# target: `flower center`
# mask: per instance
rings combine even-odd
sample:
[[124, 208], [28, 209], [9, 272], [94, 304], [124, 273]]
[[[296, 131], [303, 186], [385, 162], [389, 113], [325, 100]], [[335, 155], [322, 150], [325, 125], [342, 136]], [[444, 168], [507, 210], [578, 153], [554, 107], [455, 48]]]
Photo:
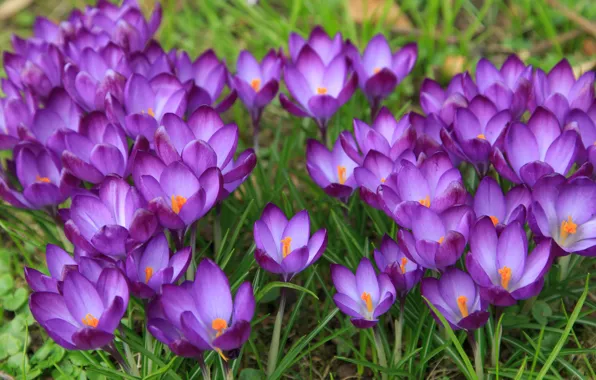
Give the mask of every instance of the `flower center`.
[[41, 177], [38, 175], [36, 175], [36, 182], [45, 183], [49, 183], [51, 182], [49, 178], [47, 177]]
[[499, 219], [495, 216], [490, 216], [490, 218], [494, 226], [495, 226], [499, 223]]
[[486, 140], [486, 136], [485, 135], [481, 133], [482, 134], [477, 135], [476, 137], [479, 139]]
[[250, 85], [255, 92], [258, 92], [260, 88], [261, 82], [261, 80], [257, 78], [251, 80]]
[[408, 261], [409, 260], [405, 257], [404, 256], [401, 260], [400, 267], [401, 273], [404, 274], [406, 273], [406, 265]]
[[461, 314], [464, 318], [468, 316], [469, 314], [467, 304], [467, 297], [462, 295], [457, 298], [457, 302], [459, 310]]
[[439, 244], [442, 244], [444, 241], [444, 236], [441, 236], [438, 241]]
[[366, 292], [363, 292], [361, 296], [361, 298], [366, 304], [367, 309], [369, 313], [372, 313], [373, 311], [372, 299], [370, 293]]
[[217, 318], [212, 321], [212, 328], [217, 331], [216, 336], [217, 337], [218, 337], [222, 335], [224, 331], [228, 326], [226, 321], [220, 318]]
[[431, 203], [429, 195], [425, 195], [427, 196], [423, 199], [420, 199], [419, 202], [422, 205], [428, 208], [429, 208]]
[[317, 87], [316, 91], [318, 95], [323, 95], [327, 94], [327, 88], [325, 87]]
[[177, 214], [179, 214], [181, 209], [187, 201], [188, 200], [184, 197], [179, 195], [172, 195], [171, 198], [171, 207], [173, 211]]
[[376, 66], [373, 70], [373, 73], [376, 74], [381, 71], [381, 68], [377, 67]]
[[337, 167], [337, 171], [339, 184], [345, 184], [347, 178], [346, 177], [346, 167], [341, 165], [338, 165]]
[[292, 238], [288, 236], [281, 240], [282, 246], [282, 252], [283, 258], [287, 257], [290, 253], [291, 251], [291, 244]]
[[501, 286], [506, 290], [508, 290], [510, 279], [511, 281], [511, 275], [512, 275], [510, 267], [504, 266], [498, 270], [498, 272], [501, 277]]
[[152, 267], [146, 267], [144, 271], [145, 273], [145, 283], [148, 283], [153, 275], [153, 271], [154, 272]]
[[564, 242], [568, 236], [569, 234], [573, 234], [577, 233], [577, 224], [573, 222], [572, 217], [568, 215], [568, 219], [562, 221], [560, 230], [561, 230], [560, 234], [562, 242]]
[[82, 323], [86, 326], [93, 328], [95, 328], [97, 327], [99, 322], [97, 318], [95, 318], [92, 314], [88, 313], [87, 313], [83, 319], [82, 317]]
[[380, 180], [381, 183], [385, 183], [386, 182], [386, 178], [382, 177]]

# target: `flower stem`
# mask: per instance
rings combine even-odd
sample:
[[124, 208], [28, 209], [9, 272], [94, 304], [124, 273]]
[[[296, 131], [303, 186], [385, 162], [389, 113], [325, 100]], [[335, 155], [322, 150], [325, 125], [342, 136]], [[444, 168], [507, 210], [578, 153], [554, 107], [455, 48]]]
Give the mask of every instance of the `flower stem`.
[[280, 293], [280, 303], [279, 308], [275, 322], [274, 327], [273, 334], [270, 347], [268, 360], [267, 373], [268, 377], [271, 377], [275, 370], [277, 362], [278, 352], [279, 354], [280, 335], [284, 312], [285, 310], [286, 296], [284, 288], [281, 288]]
[[[373, 335], [377, 353], [379, 364], [381, 367], [388, 368], [387, 361], [384, 348], [379, 334], [377, 330], [378, 329], [372, 328]], [[382, 378], [383, 380], [387, 380], [387, 374], [383, 372], [382, 374]]]
[[394, 368], [401, 359], [402, 355], [402, 336], [404, 319], [405, 305], [405, 299], [402, 298], [400, 301], [400, 311], [399, 318], [395, 320], [394, 324], [395, 326], [395, 340], [393, 356], [393, 364]]
[[255, 115], [254, 114], [252, 118], [253, 134], [253, 147], [255, 154], [258, 154], [259, 148], [259, 137], [260, 127], [261, 111]]
[[381, 102], [380, 99], [376, 98], [371, 101], [370, 114], [371, 112], [371, 123], [374, 121], [380, 109]]
[[186, 279], [190, 281], [194, 280], [196, 269], [196, 260], [195, 256], [196, 248], [197, 221], [190, 226], [190, 236], [191, 252], [191, 256], [190, 263], [186, 272]]
[[469, 342], [473, 349], [474, 355], [474, 359], [476, 375], [478, 380], [484, 380], [484, 375], [482, 359], [482, 355], [479, 344], [476, 341], [473, 331], [468, 331], [468, 338]]
[[217, 203], [215, 207], [215, 221], [213, 230], [214, 234], [214, 249], [216, 261], [219, 259], [220, 249], [222, 237], [221, 230], [221, 203]]
[[569, 267], [571, 258], [571, 254], [567, 254], [569, 255], [563, 256], [558, 258], [559, 267], [559, 280], [560, 282], [564, 281], [567, 277], [569, 271]]
[[197, 360], [201, 369], [202, 375], [204, 380], [211, 380], [211, 376], [209, 367], [207, 366], [205, 362], [202, 354], [199, 354], [201, 355], [197, 357]]
[[224, 371], [225, 380], [233, 380], [233, 372], [229, 365], [227, 361], [223, 361], [223, 365]]

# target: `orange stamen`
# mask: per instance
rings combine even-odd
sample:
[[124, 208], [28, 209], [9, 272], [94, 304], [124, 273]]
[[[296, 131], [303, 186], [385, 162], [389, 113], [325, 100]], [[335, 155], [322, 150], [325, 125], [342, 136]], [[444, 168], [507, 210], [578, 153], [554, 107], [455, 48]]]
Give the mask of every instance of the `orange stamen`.
[[38, 175], [36, 175], [36, 182], [45, 183], [49, 183], [51, 182], [49, 178], [47, 177], [41, 177]]
[[406, 273], [406, 265], [408, 261], [409, 260], [405, 257], [404, 256], [401, 260], [400, 267], [400, 269], [403, 275], [404, 274]]
[[341, 165], [338, 165], [337, 167], [337, 171], [339, 184], [345, 184], [346, 180], [347, 180], [346, 175], [346, 167]]
[[365, 301], [368, 312], [371, 312], [372, 314], [373, 310], [372, 299], [370, 293], [366, 292], [363, 292], [361, 296], [361, 298], [364, 302]]
[[495, 216], [490, 216], [490, 218], [494, 226], [495, 226], [499, 223], [499, 219]]
[[153, 108], [148, 108], [147, 112], [148, 114], [149, 115], [153, 117], [155, 117], [155, 114]]
[[381, 68], [377, 67], [376, 66], [373, 70], [373, 73], [376, 74], [381, 71]]
[[427, 196], [423, 199], [419, 200], [419, 203], [424, 206], [428, 208], [429, 208], [431, 203], [429, 195], [425, 195]]
[[282, 252], [283, 258], [287, 257], [291, 252], [291, 244], [292, 238], [288, 236], [281, 240], [282, 246]]
[[327, 94], [327, 88], [325, 87], [317, 87], [316, 91], [318, 95], [323, 95]]
[[380, 183], [385, 183], [386, 182], [386, 178], [382, 177], [380, 181], [382, 182]]
[[226, 321], [220, 318], [217, 318], [212, 321], [212, 328], [217, 331], [216, 337], [218, 337], [222, 335], [224, 331], [228, 326]]
[[153, 268], [151, 267], [146, 267], [144, 271], [145, 273], [145, 284], [146, 282], [147, 284], [153, 275]]
[[468, 316], [469, 314], [467, 304], [467, 297], [462, 295], [457, 298], [457, 302], [459, 310], [461, 314], [464, 318]]
[[441, 244], [442, 244], [444, 240], [444, 236], [443, 236], [439, 238], [438, 243]]
[[173, 211], [177, 214], [179, 214], [181, 209], [187, 201], [188, 200], [184, 197], [179, 195], [174, 196], [173, 194], [171, 197], [171, 207]]
[[221, 349], [217, 348], [215, 348], [215, 350], [220, 356], [223, 360], [227, 362], [230, 359], [224, 355]]
[[481, 133], [482, 134], [477, 135], [476, 137], [483, 140], [486, 140], [486, 136], [485, 135]]
[[507, 290], [511, 279], [511, 270], [508, 266], [503, 266], [502, 268], [498, 270], [498, 272], [501, 277], [501, 284], [504, 289]]
[[257, 78], [254, 78], [250, 83], [250, 85], [255, 92], [258, 92], [260, 88], [261, 82], [261, 80]]
[[560, 233], [562, 242], [564, 242], [565, 241], [569, 234], [573, 234], [577, 233], [577, 224], [573, 222], [572, 217], [570, 216], [569, 215], [567, 220], [563, 220], [561, 224], [561, 231]]
[[99, 322], [97, 318], [95, 318], [92, 314], [88, 313], [87, 313], [83, 319], [82, 317], [82, 323], [86, 326], [93, 328], [95, 328], [97, 327]]

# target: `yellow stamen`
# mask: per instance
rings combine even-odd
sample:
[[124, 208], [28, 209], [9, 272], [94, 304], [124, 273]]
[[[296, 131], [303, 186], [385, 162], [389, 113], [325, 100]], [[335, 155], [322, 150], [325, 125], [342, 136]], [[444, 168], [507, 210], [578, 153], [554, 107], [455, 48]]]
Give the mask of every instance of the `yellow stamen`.
[[179, 195], [174, 196], [173, 194], [171, 197], [171, 207], [173, 211], [177, 214], [179, 214], [181, 209], [187, 201], [188, 200], [184, 197]]
[[484, 134], [480, 134], [476, 136], [477, 138], [481, 139], [486, 140], [486, 138]]
[[224, 320], [220, 318], [217, 318], [212, 321], [212, 328], [217, 331], [216, 337], [218, 337], [222, 335], [224, 331], [227, 327], [227, 322]]
[[87, 313], [83, 319], [82, 317], [82, 323], [86, 326], [93, 328], [95, 328], [97, 327], [99, 322], [97, 318], [95, 318], [92, 314], [88, 313]]
[[316, 91], [318, 95], [323, 95], [327, 94], [327, 88], [325, 87], [317, 87]]
[[441, 244], [442, 244], [444, 240], [444, 236], [443, 236], [439, 238], [438, 243]]
[[255, 92], [258, 92], [260, 88], [261, 82], [261, 80], [257, 78], [254, 78], [250, 83], [250, 85]]
[[338, 165], [337, 167], [337, 171], [339, 184], [345, 184], [346, 180], [347, 180], [346, 175], [346, 167], [341, 165]]
[[457, 301], [458, 307], [463, 318], [467, 317], [469, 314], [467, 304], [467, 297], [462, 295], [457, 298]]
[[511, 279], [511, 270], [508, 266], [503, 266], [502, 268], [498, 270], [498, 272], [501, 277], [501, 284], [504, 289], [507, 290]]
[[223, 360], [227, 362], [230, 359], [224, 355], [221, 349], [217, 348], [215, 348], [215, 350], [220, 356]]
[[381, 71], [381, 68], [377, 67], [376, 66], [373, 70], [373, 73], [376, 74]]
[[427, 196], [423, 199], [419, 200], [419, 203], [424, 206], [428, 208], [429, 208], [431, 203], [429, 195], [425, 195]]
[[49, 183], [51, 182], [49, 178], [47, 177], [41, 177], [38, 175], [36, 175], [36, 182], [45, 183]]
[[149, 115], [153, 117], [155, 117], [155, 114], [153, 109], [152, 108], [148, 108], [147, 112], [148, 114]]
[[499, 223], [499, 219], [495, 216], [490, 216], [490, 218], [494, 226], [495, 226]]
[[361, 296], [361, 298], [364, 302], [365, 301], [368, 312], [373, 312], [372, 298], [371, 297], [370, 293], [366, 292], [363, 292]]
[[287, 257], [291, 252], [291, 244], [292, 238], [288, 236], [281, 240], [282, 246], [282, 252], [283, 258]]
[[385, 183], [386, 182], [386, 178], [382, 177], [380, 181], [382, 182], [380, 183]]
[[565, 241], [569, 234], [573, 234], [577, 233], [577, 224], [573, 222], [572, 217], [570, 216], [569, 215], [567, 220], [563, 220], [561, 224], [561, 230], [560, 234], [562, 242], [564, 242]]
[[153, 275], [153, 268], [151, 267], [146, 267], [144, 271], [145, 273], [145, 283], [148, 283]]
[[409, 260], [405, 257], [404, 256], [401, 260], [400, 267], [400, 269], [403, 275], [404, 274], [406, 273], [406, 265], [408, 261]]

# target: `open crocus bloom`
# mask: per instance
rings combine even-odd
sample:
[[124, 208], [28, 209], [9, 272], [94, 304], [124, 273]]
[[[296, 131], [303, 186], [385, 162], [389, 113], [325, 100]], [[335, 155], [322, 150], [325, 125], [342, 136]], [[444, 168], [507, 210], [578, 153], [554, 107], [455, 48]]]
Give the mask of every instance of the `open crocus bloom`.
[[420, 281], [424, 273], [424, 269], [411, 260], [409, 260], [399, 248], [398, 244], [391, 238], [387, 235], [384, 235], [379, 249], [374, 249], [374, 259], [379, 270], [388, 275], [390, 279], [401, 299], [405, 299], [406, 294]]
[[595, 75], [594, 71], [587, 71], [576, 80], [571, 66], [567, 60], [563, 59], [546, 75], [543, 70], [537, 69], [533, 78], [534, 96], [530, 105], [532, 110], [539, 106], [545, 107], [555, 114], [560, 123], [564, 122], [569, 110], [576, 108], [587, 112], [595, 97], [594, 88]]
[[328, 65], [334, 58], [343, 53], [344, 45], [342, 35], [338, 33], [331, 39], [320, 25], [313, 28], [307, 41], [296, 33], [292, 32], [290, 35], [288, 44], [291, 61], [296, 63], [301, 52], [305, 46], [310, 47], [320, 58], [325, 65]]
[[508, 108], [499, 112], [493, 103], [486, 97], [479, 95], [471, 100], [468, 108], [460, 108], [456, 110], [453, 126], [453, 130], [450, 133], [445, 127], [441, 131], [441, 138], [446, 148], [453, 154], [464, 160], [473, 164], [481, 175], [485, 175], [488, 170], [490, 165], [489, 158], [493, 145], [501, 146], [504, 132], [511, 119], [511, 114]]
[[472, 229], [470, 236], [470, 251], [466, 257], [466, 266], [469, 273], [480, 288], [480, 292], [483, 299], [497, 306], [511, 306], [518, 300], [526, 299], [538, 295], [544, 284], [544, 275], [551, 265], [551, 246], [552, 240], [546, 239], [539, 243], [532, 253], [528, 255], [528, 244], [525, 231], [520, 223], [516, 221], [506, 226], [497, 238], [497, 231], [489, 217], [482, 217]]
[[498, 184], [492, 177], [484, 177], [477, 188], [473, 203], [474, 211], [477, 217], [488, 216], [491, 220], [499, 232], [507, 225], [516, 221], [523, 225], [525, 223], [528, 209], [532, 200], [530, 190], [524, 185], [520, 185], [510, 189], [505, 196]]
[[307, 210], [301, 211], [288, 220], [285, 215], [276, 205], [269, 203], [264, 209], [260, 219], [254, 223], [254, 237], [256, 246], [255, 259], [262, 268], [272, 273], [280, 274], [284, 281], [289, 281], [292, 277], [317, 261], [323, 253], [327, 244], [327, 230], [321, 229], [310, 236], [310, 220]]
[[589, 178], [583, 177], [567, 180], [559, 175], [551, 175], [539, 180], [533, 188], [533, 202], [531, 206], [532, 221], [530, 225], [536, 235], [552, 238], [565, 253], [576, 253], [593, 257], [596, 251], [596, 183]]
[[354, 170], [358, 165], [347, 155], [343, 149], [340, 139], [336, 140], [333, 148], [330, 152], [323, 144], [315, 140], [309, 139], [307, 142], [306, 156], [307, 162], [307, 169], [311, 178], [320, 187], [330, 196], [345, 199], [351, 195], [356, 185], [355, 177], [353, 176]]
[[392, 160], [381, 153], [371, 149], [366, 156], [362, 165], [354, 169], [354, 176], [359, 187], [361, 198], [369, 205], [374, 208], [383, 210], [383, 202], [377, 193], [377, 189], [386, 182], [387, 178], [393, 173], [396, 165]]
[[[487, 309], [488, 304], [483, 301], [480, 296], [480, 291], [472, 279], [467, 273], [455, 268], [449, 268], [439, 279], [428, 277], [422, 279], [421, 284], [421, 293], [445, 318], [449, 323], [453, 329], [457, 329], [474, 330], [484, 325], [487, 321], [490, 315]], [[439, 319], [432, 313], [439, 324]]]
[[65, 224], [65, 234], [73, 244], [90, 253], [100, 253], [117, 258], [124, 258], [128, 250], [127, 248], [151, 238], [157, 227], [156, 216], [145, 208], [146, 203], [137, 190], [121, 178], [107, 177], [100, 186], [98, 195], [91, 193], [80, 193], [74, 196], [70, 210], [70, 219]]
[[191, 256], [191, 248], [187, 247], [179, 251], [170, 258], [170, 252], [167, 240], [164, 234], [160, 233], [147, 242], [147, 244], [136, 249], [129, 253], [125, 263], [126, 273], [131, 285], [131, 290], [134, 295], [140, 298], [150, 298], [157, 294], [161, 293], [162, 285], [174, 283], [184, 274], [190, 262]]
[[247, 341], [250, 335], [251, 327], [250, 322], [254, 314], [255, 300], [251, 284], [247, 281], [240, 285], [233, 300], [228, 280], [224, 272], [212, 260], [204, 259], [198, 266], [194, 284], [181, 286], [164, 285], [161, 300], [165, 317], [178, 330], [182, 332], [187, 341], [199, 350], [211, 349], [219, 353], [223, 359], [227, 360], [226, 351], [238, 349]]
[[44, 274], [33, 268], [25, 267], [25, 275], [27, 282], [32, 290], [35, 292], [50, 292], [59, 293], [59, 285], [63, 280], [68, 270], [72, 269], [76, 270], [77, 264], [73, 257], [59, 247], [49, 243], [46, 248], [46, 262], [50, 276]]
[[503, 64], [500, 70], [495, 67], [489, 60], [483, 58], [478, 63], [476, 69], [476, 81], [479, 93], [487, 97], [496, 107], [499, 111], [504, 110], [509, 110], [515, 119], [521, 116], [525, 110], [532, 91], [532, 65], [527, 66], [515, 55], [510, 55]]
[[[524, 183], [532, 187], [539, 178], [554, 172], [565, 175], [568, 173], [576, 159], [577, 154], [581, 141], [577, 132], [571, 129], [562, 132], [555, 114], [539, 106], [531, 116], [527, 125], [518, 122], [511, 124], [506, 133], [504, 143], [506, 159], [500, 149], [495, 148], [491, 157], [491, 161], [500, 175], [515, 183]], [[573, 175], [590, 174], [592, 165], [584, 165]]]
[[463, 252], [466, 244], [470, 227], [474, 219], [473, 211], [469, 207], [464, 205], [451, 207], [439, 215], [429, 208], [421, 205], [412, 208], [411, 218], [417, 222], [412, 224], [412, 232], [400, 228], [398, 235], [399, 245], [406, 256], [422, 267], [441, 271], [450, 266], [455, 264]]
[[358, 328], [367, 328], [375, 326], [378, 321], [378, 317], [388, 311], [394, 303], [396, 295], [395, 289], [388, 275], [384, 273], [377, 275], [369, 259], [364, 257], [359, 264], [355, 275], [347, 268], [341, 265], [335, 264], [331, 264], [331, 274], [334, 285], [338, 291], [333, 298], [336, 305], [341, 311], [351, 317], [351, 322]]
[[438, 115], [446, 125], [450, 125], [453, 121], [456, 108], [467, 107], [469, 101], [476, 95], [478, 91], [473, 81], [467, 72], [454, 75], [446, 90], [441, 89], [440, 84], [426, 77], [421, 85], [420, 94], [420, 106], [427, 115], [434, 114]]
[[[372, 128], [362, 121], [354, 118], [354, 133], [358, 146], [354, 145], [350, 133], [346, 131], [340, 134], [342, 146], [347, 154], [356, 162], [361, 165], [364, 158], [370, 150], [375, 150], [381, 153], [395, 161], [407, 150], [413, 150], [416, 142], [416, 132], [410, 123], [409, 114], [404, 115], [398, 122], [386, 107], [382, 107], [380, 111], [372, 125]], [[358, 151], [359, 147], [362, 155]]]
[[441, 212], [451, 206], [464, 203], [467, 195], [459, 170], [454, 167], [446, 153], [438, 152], [422, 162], [419, 167], [406, 160], [401, 160], [401, 167], [396, 175], [392, 175], [381, 185], [379, 192], [385, 212], [401, 226], [407, 228], [412, 228], [413, 221], [411, 208], [422, 205], [436, 212]]
[[70, 350], [87, 350], [98, 349], [110, 343], [114, 338], [114, 332], [126, 310], [129, 298], [128, 284], [120, 271], [114, 268], [104, 269], [95, 285], [81, 274], [74, 270], [68, 272], [64, 279], [63, 294], [51, 292], [35, 292], [30, 296], [29, 305], [33, 316], [53, 340], [61, 346]]

